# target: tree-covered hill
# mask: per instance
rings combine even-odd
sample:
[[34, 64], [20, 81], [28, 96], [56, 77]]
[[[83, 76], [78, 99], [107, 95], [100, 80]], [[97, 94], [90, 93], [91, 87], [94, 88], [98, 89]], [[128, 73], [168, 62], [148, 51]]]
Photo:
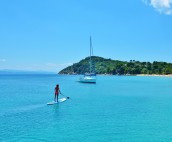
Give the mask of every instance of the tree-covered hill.
[[[153, 63], [149, 62], [141, 62], [133, 60], [128, 61], [130, 62], [125, 61], [121, 61], [109, 59], [101, 58], [103, 57], [92, 56], [92, 61], [94, 64], [95, 68], [95, 72], [98, 74], [107, 74], [120, 75], [124, 75], [128, 74], [132, 75], [139, 74], [158, 74], [163, 75], [172, 74], [172, 63], [160, 62], [154, 61]], [[59, 74], [81, 74], [88, 73], [90, 68], [89, 67], [89, 62], [90, 58], [88, 57], [79, 62], [67, 67], [59, 72]]]

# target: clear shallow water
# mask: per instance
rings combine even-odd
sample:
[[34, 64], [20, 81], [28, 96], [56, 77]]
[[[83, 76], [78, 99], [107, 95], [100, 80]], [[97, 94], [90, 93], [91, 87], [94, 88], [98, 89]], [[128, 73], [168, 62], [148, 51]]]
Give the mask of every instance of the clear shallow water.
[[[47, 75], [0, 75], [0, 141], [9, 142], [30, 142], [34, 141], [47, 142], [54, 142], [58, 141], [67, 142], [106, 142], [104, 141], [112, 142], [116, 141], [123, 142], [156, 142], [161, 141], [168, 142], [172, 141], [172, 77], [147, 77], [125, 76], [98, 76], [97, 84], [82, 84], [75, 81], [81, 76], [69, 76]], [[54, 87], [59, 82], [62, 93], [70, 97], [70, 99], [63, 103], [52, 106], [47, 106], [46, 103], [54, 99]]]

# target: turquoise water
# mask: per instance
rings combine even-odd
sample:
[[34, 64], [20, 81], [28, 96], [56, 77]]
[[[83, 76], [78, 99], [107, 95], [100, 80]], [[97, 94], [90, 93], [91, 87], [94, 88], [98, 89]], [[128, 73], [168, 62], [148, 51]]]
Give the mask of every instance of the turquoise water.
[[[125, 76], [98, 76], [97, 84], [86, 84], [75, 82], [80, 76], [41, 75], [0, 75], [0, 141], [5, 142], [58, 142], [128, 142], [168, 142], [172, 141], [172, 77], [147, 77]], [[62, 93], [71, 98], [63, 103], [52, 106], [47, 106], [46, 103], [53, 100], [54, 94], [54, 87], [59, 82]]]

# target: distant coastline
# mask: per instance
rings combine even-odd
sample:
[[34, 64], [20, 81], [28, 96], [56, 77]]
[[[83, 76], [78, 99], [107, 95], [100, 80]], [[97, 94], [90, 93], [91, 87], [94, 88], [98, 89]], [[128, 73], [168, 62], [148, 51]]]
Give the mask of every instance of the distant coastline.
[[26, 74], [24, 75], [31, 74], [57, 74], [55, 72], [41, 71], [34, 71], [20, 70], [13, 70], [3, 69], [5, 70], [0, 70], [0, 75], [6, 75], [19, 74], [17, 75], [22, 74]]

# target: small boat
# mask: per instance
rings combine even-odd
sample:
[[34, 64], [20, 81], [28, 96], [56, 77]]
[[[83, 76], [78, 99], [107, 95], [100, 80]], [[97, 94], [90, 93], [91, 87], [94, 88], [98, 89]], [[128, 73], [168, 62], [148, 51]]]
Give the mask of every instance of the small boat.
[[89, 65], [90, 69], [89, 73], [85, 73], [84, 76], [84, 77], [79, 78], [79, 82], [84, 83], [96, 83], [96, 78], [95, 67], [93, 65], [91, 57], [93, 56], [93, 51], [92, 44], [91, 35], [90, 37], [90, 60]]
[[79, 80], [79, 82], [86, 83], [96, 83], [96, 74], [85, 74], [83, 78], [82, 76]]

